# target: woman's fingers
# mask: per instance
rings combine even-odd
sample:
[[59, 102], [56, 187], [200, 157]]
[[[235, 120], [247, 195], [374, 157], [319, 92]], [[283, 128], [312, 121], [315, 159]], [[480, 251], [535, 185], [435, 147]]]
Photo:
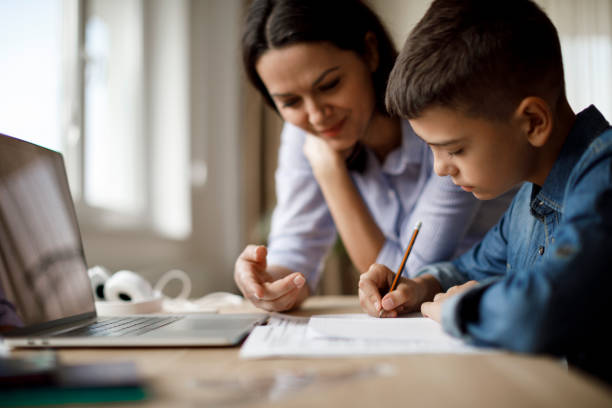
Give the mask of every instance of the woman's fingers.
[[245, 297], [254, 300], [260, 299], [265, 295], [265, 290], [262, 285], [266, 278], [265, 274], [267, 251], [265, 246], [248, 245], [243, 251], [238, 258], [235, 265], [234, 278], [237, 285]]
[[277, 300], [293, 291], [298, 290], [306, 284], [306, 280], [302, 274], [297, 271], [277, 280], [263, 283], [264, 292], [260, 299], [268, 302]]
[[293, 308], [306, 298], [308, 293], [308, 289], [306, 285], [295, 286], [287, 292], [286, 292], [279, 297], [273, 300], [262, 300], [257, 302], [256, 306], [265, 310], [272, 311], [286, 311]]

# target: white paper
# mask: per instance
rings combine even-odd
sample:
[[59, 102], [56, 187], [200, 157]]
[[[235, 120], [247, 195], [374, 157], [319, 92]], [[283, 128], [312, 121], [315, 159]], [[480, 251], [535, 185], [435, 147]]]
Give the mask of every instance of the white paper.
[[329, 315], [313, 316], [309, 322], [309, 334], [315, 337], [323, 337], [357, 339], [402, 340], [409, 341], [457, 341], [444, 332], [439, 324], [431, 319], [425, 318], [420, 315], [395, 318], [378, 318], [369, 316], [365, 314], [346, 314], [342, 315]]
[[268, 326], [259, 326], [254, 329], [241, 348], [240, 357], [245, 358], [295, 357], [352, 357], [372, 355], [427, 353], [477, 353], [482, 351], [446, 334], [436, 322], [424, 318], [414, 317], [383, 319], [373, 318], [363, 314], [331, 315], [323, 315], [310, 318], [303, 318], [276, 314], [270, 317]]

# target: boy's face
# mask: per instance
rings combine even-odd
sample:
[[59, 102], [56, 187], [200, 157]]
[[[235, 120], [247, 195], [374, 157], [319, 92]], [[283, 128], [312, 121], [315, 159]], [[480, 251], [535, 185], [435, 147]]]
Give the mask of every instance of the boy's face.
[[435, 159], [434, 170], [440, 176], [451, 176], [454, 183], [469, 192], [473, 193], [476, 198], [483, 200], [495, 198], [526, 179], [533, 169], [534, 148], [528, 142], [517, 120], [511, 119], [505, 122], [470, 117], [451, 109], [440, 107], [433, 107], [426, 110], [419, 118], [410, 120], [412, 126], [417, 135], [423, 139], [431, 148]]

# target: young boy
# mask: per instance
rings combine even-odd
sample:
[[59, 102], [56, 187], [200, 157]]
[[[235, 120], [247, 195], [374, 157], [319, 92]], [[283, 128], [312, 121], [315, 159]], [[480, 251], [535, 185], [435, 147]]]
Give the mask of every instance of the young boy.
[[594, 105], [575, 115], [566, 100], [560, 44], [555, 27], [539, 7], [528, 0], [481, 1], [435, 0], [409, 37], [395, 65], [389, 81], [386, 101], [390, 112], [408, 118], [415, 132], [432, 147], [437, 175], [451, 177], [454, 183], [486, 201], [525, 181], [502, 220], [475, 247], [453, 262], [435, 264], [422, 269], [415, 279], [403, 279], [398, 288], [381, 299], [393, 278], [393, 272], [382, 265], [374, 265], [360, 278], [360, 303], [369, 314], [393, 317], [402, 312], [417, 310], [441, 323], [445, 330], [472, 343], [524, 352], [541, 352], [567, 357], [567, 361], [611, 381], [612, 366], [609, 335], [612, 244], [612, 129]]

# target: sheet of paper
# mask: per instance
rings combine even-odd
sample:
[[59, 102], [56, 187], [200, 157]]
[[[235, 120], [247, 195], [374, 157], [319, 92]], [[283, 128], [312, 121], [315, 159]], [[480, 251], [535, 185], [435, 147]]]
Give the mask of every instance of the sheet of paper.
[[356, 315], [325, 315], [308, 318], [288, 316], [277, 314], [270, 316], [268, 325], [255, 327], [241, 348], [240, 357], [245, 358], [297, 357], [329, 357], [427, 353], [477, 353], [483, 350], [469, 346], [443, 332], [437, 323], [422, 318], [414, 317], [391, 319], [379, 319], [360, 314]]
[[456, 340], [446, 334], [438, 323], [419, 314], [396, 318], [378, 318], [369, 316], [365, 314], [342, 314], [340, 315], [329, 315], [313, 316], [308, 323], [309, 334], [314, 337], [322, 337], [356, 339], [366, 339], [418, 341], [430, 341], [434, 342], [441, 341], [448, 341], [455, 342]]

